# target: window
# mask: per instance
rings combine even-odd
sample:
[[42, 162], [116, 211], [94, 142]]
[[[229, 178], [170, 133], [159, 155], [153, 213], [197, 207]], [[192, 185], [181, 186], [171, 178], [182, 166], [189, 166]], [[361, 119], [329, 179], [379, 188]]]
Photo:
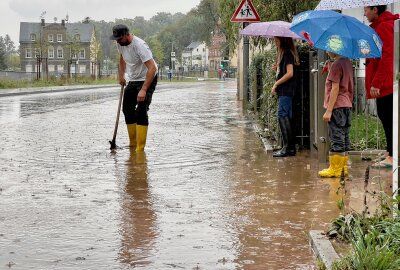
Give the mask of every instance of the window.
[[57, 34], [57, 42], [62, 42], [62, 34]]
[[25, 64], [25, 68], [26, 72], [33, 72], [33, 69], [31, 64], [27, 64], [26, 66]]
[[48, 40], [49, 42], [53, 42], [53, 34], [48, 34]]
[[74, 59], [78, 58], [75, 51], [74, 53], [71, 48], [70, 52], [71, 58]]
[[86, 66], [84, 65], [79, 65], [79, 73], [83, 74], [86, 73]]
[[36, 34], [30, 34], [30, 40], [32, 41], [36, 41]]
[[40, 50], [37, 48], [35, 48], [35, 57], [40, 57]]
[[32, 58], [32, 49], [30, 48], [26, 48], [26, 52], [25, 57], [28, 58]]
[[81, 49], [79, 54], [79, 58], [81, 59], [85, 59], [85, 49]]
[[48, 67], [48, 71], [50, 72], [54, 72], [55, 70], [55, 65], [49, 64]]
[[54, 58], [54, 47], [50, 46], [48, 49], [48, 58]]
[[59, 47], [57, 49], [57, 58], [63, 58], [63, 48]]
[[59, 72], [63, 72], [64, 70], [64, 65], [58, 65], [57, 68], [58, 73]]

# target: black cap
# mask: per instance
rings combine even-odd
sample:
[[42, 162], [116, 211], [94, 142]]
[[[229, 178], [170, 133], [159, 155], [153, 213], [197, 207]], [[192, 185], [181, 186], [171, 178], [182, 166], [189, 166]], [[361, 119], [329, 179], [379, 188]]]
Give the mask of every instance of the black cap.
[[116, 40], [124, 36], [125, 35], [129, 34], [129, 30], [127, 26], [122, 24], [117, 24], [119, 25], [115, 25], [112, 30], [113, 32], [112, 36], [110, 36], [111, 41], [112, 40]]

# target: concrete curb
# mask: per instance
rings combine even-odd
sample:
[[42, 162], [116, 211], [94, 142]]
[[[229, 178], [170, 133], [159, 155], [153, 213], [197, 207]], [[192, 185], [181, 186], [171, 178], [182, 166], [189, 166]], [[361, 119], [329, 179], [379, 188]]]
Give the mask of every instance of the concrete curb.
[[273, 149], [273, 147], [269, 141], [262, 136], [262, 131], [260, 127], [256, 124], [253, 124], [253, 127], [255, 131], [258, 135], [262, 142], [266, 151], [269, 152], [267, 151], [272, 151]]
[[311, 230], [310, 232], [309, 230], [310, 243], [313, 250], [315, 254], [323, 263], [327, 269], [331, 269], [333, 262], [339, 260], [340, 258], [339, 256], [334, 249], [331, 243], [323, 231], [319, 230]]
[[112, 84], [108, 85], [86, 85], [64, 86], [58, 86], [46, 87], [28, 88], [6, 89], [0, 89], [0, 97], [12, 96], [23, 95], [31, 94], [52, 93], [69, 91], [78, 90], [84, 90], [90, 88], [90, 89], [107, 88], [114, 88], [114, 87], [118, 88], [119, 86], [115, 84]]

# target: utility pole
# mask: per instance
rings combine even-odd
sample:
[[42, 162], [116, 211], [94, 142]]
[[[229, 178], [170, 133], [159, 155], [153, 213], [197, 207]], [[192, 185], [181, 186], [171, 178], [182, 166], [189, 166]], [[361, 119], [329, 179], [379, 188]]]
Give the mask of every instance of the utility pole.
[[170, 69], [173, 70], [175, 69], [175, 57], [174, 46], [174, 42], [171, 42], [171, 48], [170, 63], [170, 67], [171, 65]]

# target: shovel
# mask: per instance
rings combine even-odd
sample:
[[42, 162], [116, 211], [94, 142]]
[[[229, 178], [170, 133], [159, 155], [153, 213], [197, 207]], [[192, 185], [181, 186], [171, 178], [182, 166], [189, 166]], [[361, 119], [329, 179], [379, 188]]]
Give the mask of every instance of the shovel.
[[121, 88], [119, 102], [118, 108], [117, 115], [114, 132], [112, 141], [109, 141], [110, 145], [111, 145], [110, 148], [112, 150], [117, 148], [116, 142], [116, 138], [118, 127], [119, 119], [121, 108], [122, 101], [124, 92], [124, 85], [122, 85]]

